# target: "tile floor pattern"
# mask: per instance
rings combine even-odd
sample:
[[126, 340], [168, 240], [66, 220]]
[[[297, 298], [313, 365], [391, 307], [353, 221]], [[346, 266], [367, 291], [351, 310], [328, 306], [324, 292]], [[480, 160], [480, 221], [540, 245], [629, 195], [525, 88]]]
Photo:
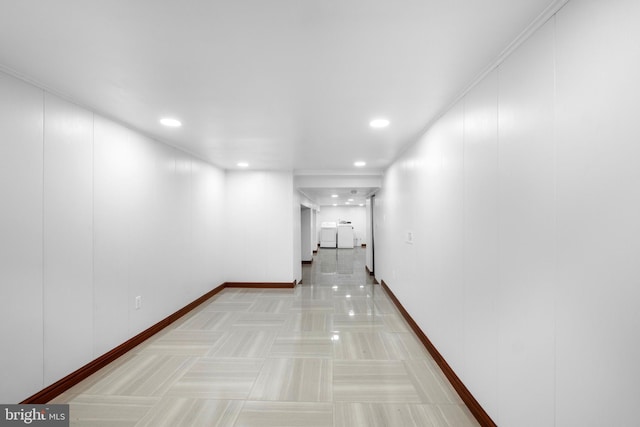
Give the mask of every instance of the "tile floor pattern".
[[414, 335], [380, 286], [374, 284], [364, 268], [364, 249], [320, 249], [312, 265], [303, 267], [303, 282], [293, 290], [271, 289], [259, 290], [227, 289], [152, 338], [57, 398], [51, 403], [69, 403], [72, 426], [208, 426], [235, 427], [266, 426], [405, 427], [448, 426], [461, 427], [478, 425], [427, 352]]

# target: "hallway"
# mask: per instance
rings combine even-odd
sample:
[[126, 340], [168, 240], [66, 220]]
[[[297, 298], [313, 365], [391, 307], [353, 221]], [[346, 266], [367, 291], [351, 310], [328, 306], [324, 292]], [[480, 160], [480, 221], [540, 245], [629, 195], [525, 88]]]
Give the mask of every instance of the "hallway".
[[365, 249], [320, 249], [312, 264], [303, 266], [303, 281], [294, 289], [226, 289], [157, 335], [51, 402], [70, 404], [71, 425], [156, 426], [350, 426], [472, 426], [477, 424], [433, 361], [408, 327], [380, 286], [374, 284], [364, 267]]

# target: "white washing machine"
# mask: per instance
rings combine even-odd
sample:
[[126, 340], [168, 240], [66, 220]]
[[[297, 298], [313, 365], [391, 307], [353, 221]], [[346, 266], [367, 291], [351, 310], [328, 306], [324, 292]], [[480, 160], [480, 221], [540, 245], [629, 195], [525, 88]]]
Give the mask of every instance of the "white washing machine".
[[320, 248], [337, 248], [337, 224], [334, 222], [324, 222], [321, 224], [320, 237]]

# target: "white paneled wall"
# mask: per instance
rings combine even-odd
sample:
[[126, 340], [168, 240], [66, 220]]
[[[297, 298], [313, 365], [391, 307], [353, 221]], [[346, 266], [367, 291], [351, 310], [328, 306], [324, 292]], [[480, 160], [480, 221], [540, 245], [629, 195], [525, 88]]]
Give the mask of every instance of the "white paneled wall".
[[[428, 314], [430, 324], [441, 324], [445, 327], [433, 329], [432, 336], [439, 342], [446, 343], [441, 353], [454, 369], [463, 369], [462, 361], [463, 315], [463, 272], [461, 265], [463, 250], [463, 236], [462, 231], [464, 186], [463, 171], [463, 107], [458, 105], [448, 112], [433, 128], [429, 137], [434, 143], [426, 145], [427, 177], [418, 168], [419, 178], [412, 188], [417, 189], [420, 182], [430, 182], [431, 197], [424, 200], [427, 213], [426, 221], [418, 223], [417, 231], [412, 248], [425, 248], [430, 257], [434, 260], [433, 267], [437, 278], [429, 283], [427, 296], [432, 295], [431, 309]], [[419, 260], [418, 255], [414, 253], [414, 271], [418, 271]], [[413, 218], [419, 218], [418, 211], [413, 211]], [[413, 193], [406, 199], [411, 200]]]
[[311, 261], [313, 258], [313, 251], [316, 246], [312, 247], [312, 243], [313, 239], [311, 223], [312, 215], [312, 209], [302, 206], [300, 207], [301, 223], [301, 255], [302, 261]]
[[373, 243], [372, 228], [373, 224], [372, 209], [372, 198], [367, 198], [365, 206], [366, 211], [365, 215], [366, 233], [366, 239], [363, 243], [367, 245], [365, 253], [365, 265], [371, 273], [374, 269], [373, 264]]
[[[570, 2], [440, 119], [390, 167], [376, 201], [376, 278], [384, 279], [491, 417], [501, 426], [636, 426], [640, 351], [640, 269], [638, 259], [640, 252], [640, 133], [635, 105], [640, 97], [639, 4], [629, 0]], [[407, 229], [414, 232], [414, 242], [407, 243]]]
[[2, 340], [0, 352], [0, 402], [8, 403], [27, 396], [41, 388], [43, 383], [43, 215], [43, 92], [0, 73], [0, 336]]
[[130, 148], [132, 143], [132, 132], [114, 123], [100, 117], [96, 116], [94, 127], [94, 245], [93, 249], [94, 265], [94, 354], [102, 354], [128, 338], [129, 313], [132, 305], [128, 298], [129, 278], [129, 261], [131, 257], [131, 249], [128, 244], [131, 226], [130, 222], [134, 204], [133, 183], [135, 176], [135, 155]]
[[498, 386], [495, 380], [498, 375], [498, 249], [498, 199], [498, 124], [497, 72], [494, 71], [468, 94], [464, 101], [464, 217], [463, 232], [464, 236], [463, 303], [464, 320], [463, 363], [465, 370], [465, 385], [474, 391], [474, 396], [485, 404], [484, 409], [490, 413], [497, 413]]
[[557, 339], [557, 425], [598, 425], [625, 426], [638, 425], [638, 385], [640, 381], [640, 228], [640, 130], [638, 123], [638, 105], [640, 98], [640, 50], [637, 45], [640, 38], [640, 3], [632, 0], [571, 2], [557, 17], [557, 104], [558, 220]]
[[[292, 279], [299, 283], [302, 279], [302, 252], [301, 243], [303, 239], [302, 234], [303, 233], [301, 208], [303, 201], [303, 196], [293, 187], [293, 175], [289, 189], [290, 189], [292, 195], [291, 202], [291, 222], [288, 227], [292, 229], [291, 238], [292, 236], [291, 245]], [[287, 225], [283, 223], [283, 232], [286, 232]]]
[[93, 114], [45, 93], [44, 112], [44, 239], [44, 385], [49, 385], [93, 359], [93, 262]]
[[[224, 226], [226, 233], [225, 267], [226, 281], [233, 282], [291, 282], [297, 279], [293, 264], [297, 256], [297, 269], [300, 263], [300, 203], [293, 186], [293, 176], [291, 172], [249, 171], [227, 171], [226, 176], [227, 197], [226, 202], [226, 222]], [[298, 248], [294, 255], [293, 247]]]
[[[181, 151], [157, 142], [18, 80], [0, 73], [0, 312], [1, 349], [0, 354], [0, 402], [18, 402], [58, 380], [184, 306], [224, 281], [224, 225], [225, 177], [224, 172]], [[134, 297], [142, 296], [142, 308], [135, 310]]]
[[499, 67], [498, 112], [498, 216], [499, 255], [498, 296], [499, 335], [498, 352], [498, 403], [501, 425], [530, 425], [533, 419], [540, 425], [553, 425], [554, 395], [546, 391], [554, 388], [554, 336], [555, 216], [555, 146], [553, 128], [554, 106], [554, 77], [553, 20], [551, 20], [513, 54]]
[[193, 158], [191, 164], [192, 225], [190, 230], [192, 242], [190, 258], [192, 267], [188, 278], [192, 284], [187, 291], [192, 295], [185, 295], [190, 301], [211, 290], [212, 283], [220, 283], [224, 282], [222, 263], [225, 251], [225, 246], [221, 241], [221, 227], [223, 226], [225, 217], [224, 210], [221, 204], [225, 197], [225, 182], [224, 171], [214, 167], [203, 161]]

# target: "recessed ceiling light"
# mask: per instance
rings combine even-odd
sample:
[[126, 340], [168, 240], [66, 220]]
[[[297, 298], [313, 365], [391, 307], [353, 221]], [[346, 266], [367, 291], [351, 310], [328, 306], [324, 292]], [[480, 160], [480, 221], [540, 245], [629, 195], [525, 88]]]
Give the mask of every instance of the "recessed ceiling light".
[[363, 207], [365, 205], [361, 203], [361, 204], [358, 205], [361, 207]]
[[331, 196], [332, 198], [336, 198], [339, 196], [336, 194], [332, 194]]
[[349, 202], [345, 202], [345, 205], [349, 205], [351, 203]]
[[388, 119], [380, 118], [376, 119], [374, 119], [370, 121], [369, 125], [373, 128], [383, 128], [387, 127], [390, 123]]
[[183, 125], [182, 124], [179, 120], [172, 118], [162, 118], [160, 121], [161, 124], [168, 127], [180, 127]]
[[339, 205], [336, 204], [331, 205], [335, 207]]
[[238, 162], [237, 165], [238, 167], [242, 167], [245, 168], [249, 166], [249, 163], [245, 162]]
[[362, 161], [356, 161], [355, 163], [354, 161], [354, 166], [359, 167], [364, 167], [366, 164], [366, 162]]
[[353, 202], [355, 200], [351, 198], [347, 200], [350, 202]]

